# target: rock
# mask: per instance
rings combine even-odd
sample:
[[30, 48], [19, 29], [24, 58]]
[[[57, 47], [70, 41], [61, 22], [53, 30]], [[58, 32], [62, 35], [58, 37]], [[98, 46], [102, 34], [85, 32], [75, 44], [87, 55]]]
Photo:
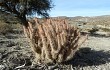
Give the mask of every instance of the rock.
[[2, 55], [3, 56], [0, 52], [0, 59], [2, 59]]
[[7, 43], [7, 47], [11, 47], [17, 45], [15, 43], [10, 41], [8, 45]]
[[5, 70], [6, 67], [4, 65], [0, 65], [0, 70]]
[[20, 46], [13, 46], [15, 50], [21, 50]]

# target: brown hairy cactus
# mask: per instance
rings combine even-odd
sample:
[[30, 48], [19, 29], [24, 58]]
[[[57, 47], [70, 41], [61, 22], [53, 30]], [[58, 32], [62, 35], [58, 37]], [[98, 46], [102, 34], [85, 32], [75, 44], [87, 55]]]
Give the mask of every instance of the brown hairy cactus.
[[29, 21], [29, 27], [27, 28], [28, 29], [24, 28], [25, 30], [24, 30], [28, 38], [30, 38], [31, 42], [32, 42], [33, 46], [31, 46], [34, 52], [36, 57], [36, 61], [38, 62], [45, 63], [62, 62], [72, 59], [79, 46], [81, 46], [81, 44], [87, 39], [84, 37], [81, 38], [80, 32], [79, 32], [78, 28], [72, 27], [74, 26], [69, 25], [67, 21], [62, 19], [48, 19], [41, 23], [38, 22], [38, 19], [34, 19], [35, 21], [35, 25], [33, 26]]

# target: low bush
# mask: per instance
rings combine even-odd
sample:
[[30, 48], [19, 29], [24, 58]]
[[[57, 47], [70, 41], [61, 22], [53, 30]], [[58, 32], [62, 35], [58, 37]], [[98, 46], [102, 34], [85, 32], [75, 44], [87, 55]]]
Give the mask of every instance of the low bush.
[[93, 30], [89, 30], [90, 34], [95, 34], [98, 30], [99, 32], [99, 29], [94, 27], [94, 28], [91, 29]]
[[15, 31], [20, 32], [18, 31], [22, 31], [22, 27], [19, 23], [13, 24], [15, 23], [7, 23], [0, 20], [0, 34], [5, 34], [11, 32], [11, 33], [15, 33]]
[[110, 32], [110, 29], [106, 28], [102, 28], [100, 29], [106, 32]]
[[11, 25], [8, 24], [3, 22], [0, 22], [0, 34], [5, 34], [11, 31], [12, 31], [12, 29]]
[[45, 20], [43, 23], [38, 22], [38, 19], [35, 19], [35, 24], [37, 24], [33, 27], [32, 23], [29, 22], [29, 26], [27, 27], [28, 28], [24, 27], [24, 31], [25, 35], [29, 38], [32, 44], [32, 50], [33, 50], [36, 57], [36, 62], [45, 63], [43, 64], [50, 63], [59, 63], [64, 62], [70, 60], [74, 57], [75, 53], [82, 44], [87, 39], [87, 35], [81, 36], [80, 33], [79, 29], [75, 27], [70, 25], [66, 20], [60, 19], [49, 19]]

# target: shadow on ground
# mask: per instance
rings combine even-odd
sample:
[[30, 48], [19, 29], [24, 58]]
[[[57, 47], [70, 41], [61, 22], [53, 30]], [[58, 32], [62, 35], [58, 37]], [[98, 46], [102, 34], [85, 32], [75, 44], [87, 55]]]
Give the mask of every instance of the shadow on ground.
[[110, 37], [109, 33], [108, 35], [104, 34], [97, 34], [95, 33], [93, 34], [85, 32], [81, 32], [81, 35], [85, 35], [86, 34], [93, 37], [97, 37], [102, 38], [102, 37], [106, 38]]
[[110, 36], [108, 36], [100, 34], [89, 34], [90, 36], [102, 38], [102, 37], [106, 38], [110, 37]]
[[77, 51], [75, 56], [74, 59], [71, 60], [64, 63], [65, 64], [67, 65], [70, 64], [76, 67], [79, 66], [84, 66], [82, 67], [87, 66], [91, 66], [96, 65], [94, 66], [103, 64], [108, 63], [110, 62], [110, 51], [106, 51], [106, 52], [102, 50], [100, 51], [93, 50], [90, 48], [80, 48], [79, 51]]

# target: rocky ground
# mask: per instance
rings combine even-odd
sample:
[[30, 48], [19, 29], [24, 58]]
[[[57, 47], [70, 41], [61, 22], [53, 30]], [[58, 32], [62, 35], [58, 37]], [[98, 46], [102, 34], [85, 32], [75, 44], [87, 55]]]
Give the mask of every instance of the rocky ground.
[[11, 33], [4, 35], [0, 34], [0, 70], [110, 70], [110, 37], [103, 36], [97, 35], [93, 35], [88, 37], [88, 39], [80, 48], [76, 53], [75, 58], [67, 62], [65, 62], [61, 64], [45, 65], [41, 64], [37, 64], [35, 63], [33, 54], [30, 48], [29, 43], [23, 34], [17, 33]]

